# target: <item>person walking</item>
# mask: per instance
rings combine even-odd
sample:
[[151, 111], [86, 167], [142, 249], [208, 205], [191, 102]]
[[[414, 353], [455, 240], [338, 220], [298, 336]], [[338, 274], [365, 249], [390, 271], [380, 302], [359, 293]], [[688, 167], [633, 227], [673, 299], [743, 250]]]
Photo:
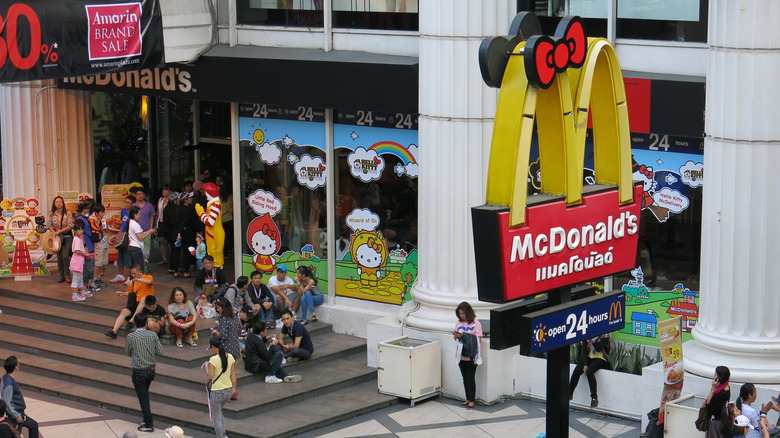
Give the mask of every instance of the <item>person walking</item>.
[[19, 362], [16, 356], [9, 356], [4, 363], [5, 374], [0, 381], [0, 397], [6, 401], [6, 411], [7, 415], [14, 419], [20, 429], [24, 427], [28, 428], [28, 438], [39, 438], [38, 423], [25, 414], [26, 405], [25, 401], [15, 377], [19, 370]]
[[469, 408], [473, 408], [475, 404], [476, 392], [476, 383], [475, 378], [477, 366], [482, 363], [480, 352], [480, 346], [483, 335], [481, 324], [477, 319], [474, 311], [469, 303], [464, 301], [457, 306], [455, 312], [458, 319], [453, 332], [453, 338], [458, 342], [457, 355], [459, 367], [462, 375], [466, 398], [462, 406]]
[[144, 313], [137, 313], [134, 318], [134, 323], [137, 328], [134, 332], [127, 335], [125, 346], [127, 354], [131, 357], [132, 375], [132, 381], [140, 406], [143, 416], [143, 423], [137, 429], [143, 432], [154, 432], [153, 419], [150, 405], [149, 388], [155, 377], [156, 357], [163, 354], [163, 349], [157, 334], [146, 329], [148, 318]]
[[210, 349], [214, 354], [205, 365], [206, 374], [208, 378], [209, 385], [208, 386], [209, 402], [217, 438], [222, 438], [226, 436], [222, 409], [226, 402], [231, 398], [231, 394], [236, 393], [237, 381], [234, 368], [235, 366], [235, 358], [230, 354], [226, 352], [222, 342], [222, 337], [218, 336], [212, 336], [209, 341]]

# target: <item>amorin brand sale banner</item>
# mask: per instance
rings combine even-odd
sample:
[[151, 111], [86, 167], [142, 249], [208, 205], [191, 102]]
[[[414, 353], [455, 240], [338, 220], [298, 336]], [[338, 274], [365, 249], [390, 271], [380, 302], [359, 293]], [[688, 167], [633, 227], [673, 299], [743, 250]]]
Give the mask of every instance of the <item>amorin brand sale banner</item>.
[[103, 74], [161, 66], [164, 62], [164, 51], [162, 21], [158, 0], [120, 1], [105, 0], [101, 1], [70, 0], [62, 1], [36, 1], [30, 0], [16, 1], [0, 0], [0, 82], [25, 81], [87, 75]]

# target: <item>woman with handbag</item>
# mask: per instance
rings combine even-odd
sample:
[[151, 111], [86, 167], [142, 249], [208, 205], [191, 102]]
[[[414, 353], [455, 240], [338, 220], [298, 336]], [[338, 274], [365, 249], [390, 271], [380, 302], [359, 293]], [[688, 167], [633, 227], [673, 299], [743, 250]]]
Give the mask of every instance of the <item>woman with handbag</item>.
[[459, 304], [455, 311], [458, 320], [453, 331], [453, 338], [458, 342], [460, 357], [457, 357], [458, 361], [458, 365], [461, 372], [465, 391], [465, 400], [462, 406], [470, 409], [474, 408], [476, 395], [476, 382], [475, 378], [477, 366], [482, 363], [479, 347], [483, 336], [482, 325], [476, 317], [475, 312], [469, 303], [465, 301]]
[[71, 282], [71, 274], [69, 270], [72, 240], [73, 238], [71, 229], [75, 220], [72, 214], [65, 207], [64, 199], [60, 196], [56, 196], [53, 200], [50, 212], [48, 218], [48, 227], [49, 231], [60, 237], [61, 241], [60, 247], [56, 253], [59, 276], [58, 283]]
[[209, 404], [215, 428], [216, 436], [221, 438], [226, 436], [222, 409], [227, 400], [231, 398], [231, 394], [236, 393], [237, 381], [234, 368], [235, 366], [235, 360], [233, 356], [225, 351], [221, 336], [214, 336], [209, 340], [210, 349], [214, 354], [205, 365], [206, 374], [208, 378], [207, 385], [209, 397]]
[[730, 370], [725, 366], [718, 366], [715, 371], [712, 382], [712, 388], [707, 398], [702, 405], [710, 419], [708, 425], [697, 425], [698, 430], [706, 430], [706, 438], [726, 438], [721, 427], [721, 422], [725, 409], [730, 399], [730, 388], [729, 384], [730, 374]]
[[176, 336], [176, 346], [182, 349], [183, 345], [182, 341], [185, 331], [188, 335], [187, 343], [195, 348], [197, 345], [192, 336], [196, 333], [196, 323], [198, 315], [192, 302], [188, 300], [186, 293], [181, 287], [174, 287], [171, 292], [167, 313], [169, 331]]

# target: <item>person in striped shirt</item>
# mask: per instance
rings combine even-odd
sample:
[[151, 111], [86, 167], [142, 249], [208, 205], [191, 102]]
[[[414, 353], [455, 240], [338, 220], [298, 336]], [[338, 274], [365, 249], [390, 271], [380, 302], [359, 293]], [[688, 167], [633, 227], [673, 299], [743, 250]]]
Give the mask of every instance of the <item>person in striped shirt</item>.
[[155, 377], [156, 357], [163, 354], [163, 349], [157, 334], [146, 329], [148, 318], [146, 314], [138, 313], [133, 320], [137, 330], [127, 335], [125, 346], [127, 355], [131, 357], [132, 375], [132, 381], [143, 415], [143, 423], [137, 429], [143, 432], [153, 432], [154, 428], [149, 396], [149, 388]]

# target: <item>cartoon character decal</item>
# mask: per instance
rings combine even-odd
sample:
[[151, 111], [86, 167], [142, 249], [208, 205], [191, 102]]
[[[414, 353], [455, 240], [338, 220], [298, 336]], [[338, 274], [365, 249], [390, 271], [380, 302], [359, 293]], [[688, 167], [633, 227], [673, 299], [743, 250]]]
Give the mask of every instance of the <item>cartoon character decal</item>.
[[254, 219], [249, 225], [247, 232], [247, 241], [251, 250], [255, 253], [252, 264], [258, 271], [269, 273], [274, 271], [276, 262], [272, 255], [276, 254], [280, 246], [280, 233], [278, 227], [269, 214], [265, 214]]
[[379, 279], [383, 276], [380, 268], [385, 267], [388, 258], [387, 243], [380, 231], [372, 231], [358, 230], [352, 235], [350, 247], [350, 252], [352, 259], [357, 265], [357, 272], [360, 278], [361, 285], [371, 287], [376, 287]]

